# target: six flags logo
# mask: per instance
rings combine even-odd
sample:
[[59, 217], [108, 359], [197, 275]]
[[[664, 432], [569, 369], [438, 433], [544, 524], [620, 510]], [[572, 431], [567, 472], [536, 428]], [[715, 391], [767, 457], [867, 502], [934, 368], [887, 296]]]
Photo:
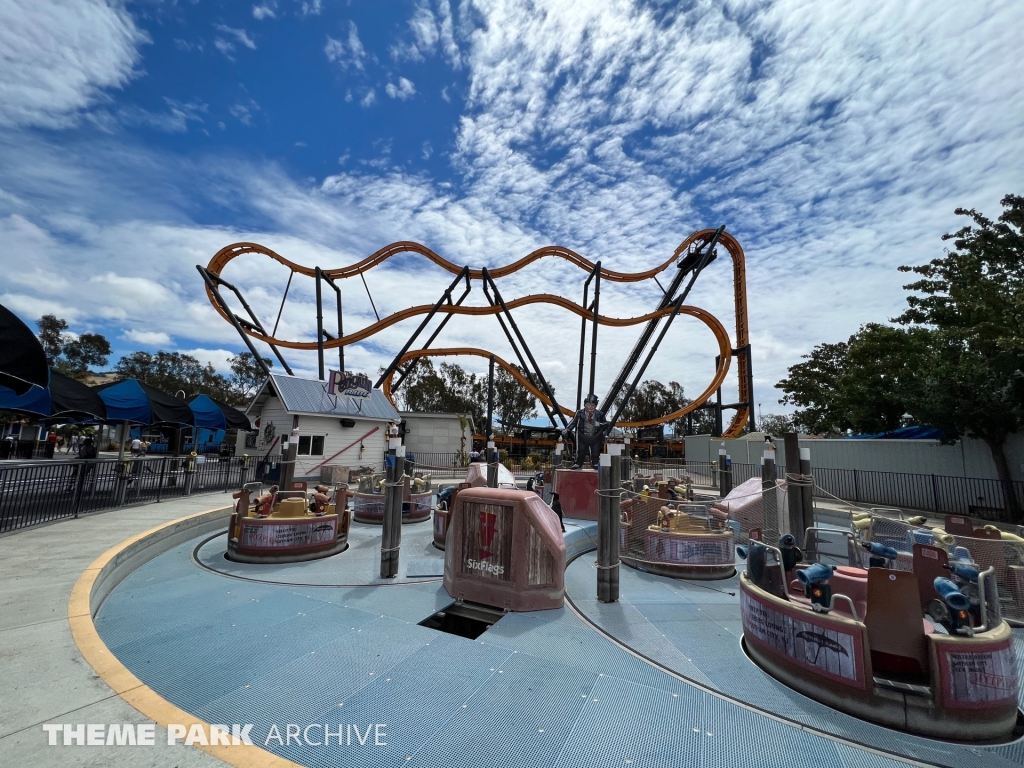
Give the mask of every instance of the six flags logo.
[[497, 531], [497, 513], [481, 510], [479, 514], [479, 523], [478, 527], [479, 539], [478, 559], [469, 558], [466, 563], [466, 569], [484, 572], [499, 576], [504, 575], [505, 567], [484, 561], [490, 559], [494, 553], [490, 550]]

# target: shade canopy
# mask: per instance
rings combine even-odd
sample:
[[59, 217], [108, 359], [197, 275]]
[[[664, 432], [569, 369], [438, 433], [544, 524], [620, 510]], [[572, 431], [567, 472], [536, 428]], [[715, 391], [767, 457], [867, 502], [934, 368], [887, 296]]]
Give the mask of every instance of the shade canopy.
[[59, 416], [66, 415], [83, 418], [95, 418], [104, 421], [107, 417], [107, 411], [105, 403], [94, 389], [79, 381], [55, 370], [51, 369], [49, 390], [51, 405], [50, 416]]
[[205, 394], [201, 394], [191, 398], [188, 402], [195, 416], [194, 426], [215, 429], [235, 429], [248, 430], [252, 428], [248, 418], [243, 413], [236, 409], [212, 398]]
[[48, 389], [37, 386], [32, 386], [23, 394], [19, 395], [12, 389], [5, 386], [0, 386], [0, 410], [15, 411], [39, 416], [48, 417], [51, 412], [51, 399]]
[[31, 329], [9, 310], [0, 305], [0, 386], [12, 390], [15, 395], [24, 395], [34, 386], [44, 388], [48, 385], [49, 373], [45, 352]]
[[0, 410], [11, 410], [46, 417], [66, 417], [70, 419], [106, 419], [106, 408], [96, 391], [84, 384], [51, 368], [49, 387], [32, 386], [25, 394], [19, 396], [11, 389], [0, 386]]
[[127, 421], [145, 425], [161, 424], [195, 424], [195, 415], [187, 402], [135, 379], [128, 379], [99, 386], [95, 390], [106, 406], [108, 421]]

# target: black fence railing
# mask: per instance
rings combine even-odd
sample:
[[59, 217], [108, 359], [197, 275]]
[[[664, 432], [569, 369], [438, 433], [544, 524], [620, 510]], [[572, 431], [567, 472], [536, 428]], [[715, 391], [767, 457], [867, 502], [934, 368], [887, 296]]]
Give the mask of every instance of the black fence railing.
[[120, 461], [112, 459], [33, 462], [0, 466], [0, 533], [49, 521], [132, 504], [161, 501], [202, 492], [233, 490], [255, 479], [256, 461], [245, 457], [230, 457], [201, 460], [187, 457], [146, 457]]

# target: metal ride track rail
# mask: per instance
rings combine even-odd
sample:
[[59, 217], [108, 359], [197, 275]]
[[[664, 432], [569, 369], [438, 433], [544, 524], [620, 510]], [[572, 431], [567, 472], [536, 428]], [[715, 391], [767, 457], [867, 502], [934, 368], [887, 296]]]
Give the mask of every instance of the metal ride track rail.
[[[206, 282], [207, 295], [216, 311], [246, 335], [275, 347], [308, 350], [334, 349], [365, 340], [384, 329], [409, 318], [430, 313], [482, 316], [501, 314], [501, 306], [466, 306], [450, 303], [439, 306], [419, 305], [396, 312], [358, 331], [334, 338], [305, 341], [281, 339], [251, 325], [238, 326], [215, 296], [210, 282], [221, 280], [222, 271], [234, 259], [245, 254], [258, 254], [271, 258], [294, 272], [316, 279], [318, 275], [332, 281], [361, 275], [396, 255], [404, 253], [418, 254], [455, 276], [467, 271], [469, 280], [485, 280], [485, 270], [466, 269], [449, 261], [425, 246], [411, 241], [402, 241], [388, 245], [355, 264], [335, 269], [302, 266], [257, 243], [237, 243], [224, 247], [214, 255], [204, 271], [214, 279]], [[732, 257], [736, 324], [736, 344], [734, 348], [724, 327], [711, 313], [696, 307], [682, 305], [677, 312], [699, 319], [713, 331], [720, 351], [714, 379], [701, 395], [684, 408], [657, 419], [619, 424], [627, 428], [653, 426], [674, 420], [703, 406], [718, 389], [726, 376], [733, 356], [737, 356], [739, 396], [735, 414], [723, 437], [737, 437], [750, 418], [751, 386], [749, 374], [749, 338], [745, 281], [745, 256], [737, 240], [727, 233], [721, 233], [718, 241]], [[486, 275], [493, 280], [508, 276], [543, 258], [561, 258], [590, 274], [599, 274], [601, 279], [619, 283], [634, 283], [654, 278], [713, 236], [717, 230], [705, 229], [693, 233], [679, 245], [668, 260], [650, 270], [633, 273], [618, 272], [601, 267], [570, 249], [558, 246], [543, 247], [508, 265], [486, 270]], [[543, 303], [559, 306], [585, 319], [596, 319], [597, 324], [618, 327], [637, 325], [674, 314], [671, 306], [641, 316], [622, 318], [604, 316], [560, 296], [549, 294], [534, 294], [506, 301], [508, 309]], [[465, 354], [490, 358], [491, 354], [475, 348], [457, 348], [444, 350], [412, 350], [401, 357], [399, 366], [422, 357]], [[511, 374], [549, 408], [555, 404], [506, 362], [495, 356], [495, 362]], [[384, 385], [384, 392], [391, 399], [391, 379], [390, 375]], [[572, 414], [565, 407], [557, 406], [563, 413]]]

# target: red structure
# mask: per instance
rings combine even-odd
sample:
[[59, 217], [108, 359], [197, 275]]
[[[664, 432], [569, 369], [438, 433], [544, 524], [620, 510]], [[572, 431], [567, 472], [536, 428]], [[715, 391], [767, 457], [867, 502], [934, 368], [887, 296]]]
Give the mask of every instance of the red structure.
[[461, 490], [449, 515], [445, 553], [444, 586], [449, 593], [457, 599], [512, 611], [527, 611], [561, 608], [564, 600], [565, 545], [557, 516], [535, 493], [508, 489], [481, 487]]
[[598, 516], [599, 500], [597, 492], [599, 485], [599, 474], [595, 469], [579, 470], [557, 469], [554, 474], [554, 481], [552, 492], [558, 494], [564, 517], [571, 518], [596, 521]]

